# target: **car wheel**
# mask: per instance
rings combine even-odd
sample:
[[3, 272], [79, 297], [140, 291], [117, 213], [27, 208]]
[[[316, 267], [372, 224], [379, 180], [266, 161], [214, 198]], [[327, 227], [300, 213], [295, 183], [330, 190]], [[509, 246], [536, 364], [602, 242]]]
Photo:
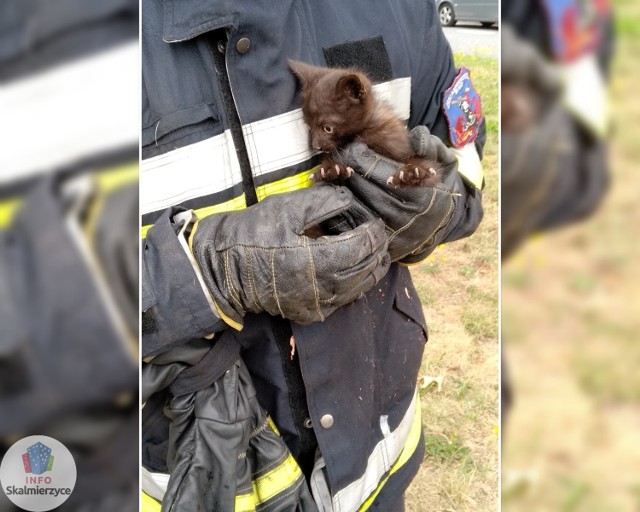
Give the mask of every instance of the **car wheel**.
[[446, 26], [453, 26], [456, 22], [452, 5], [447, 3], [442, 3], [439, 9], [439, 16], [441, 25]]
[[487, 28], [491, 27], [496, 23], [492, 22], [482, 22], [481, 24], [483, 28]]

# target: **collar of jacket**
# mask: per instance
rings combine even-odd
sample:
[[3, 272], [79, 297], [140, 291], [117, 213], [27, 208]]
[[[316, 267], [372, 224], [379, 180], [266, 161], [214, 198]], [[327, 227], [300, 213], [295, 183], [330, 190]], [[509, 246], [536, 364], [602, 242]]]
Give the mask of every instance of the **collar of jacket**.
[[235, 26], [238, 14], [235, 4], [228, 2], [216, 2], [209, 0], [163, 0], [164, 13], [163, 24], [163, 41], [170, 43], [174, 43], [189, 40], [210, 31], [231, 26]]

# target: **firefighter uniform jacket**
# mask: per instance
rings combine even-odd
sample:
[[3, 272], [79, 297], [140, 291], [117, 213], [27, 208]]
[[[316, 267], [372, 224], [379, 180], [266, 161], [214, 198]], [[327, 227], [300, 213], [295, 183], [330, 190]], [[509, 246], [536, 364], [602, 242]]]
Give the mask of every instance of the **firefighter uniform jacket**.
[[[240, 348], [242, 360], [251, 374], [261, 407], [265, 408], [306, 476], [319, 510], [352, 511], [397, 502], [418, 469], [423, 454], [419, 400], [416, 394], [416, 379], [428, 333], [421, 306], [407, 268], [394, 263], [386, 277], [361, 298], [329, 316], [325, 321], [305, 327], [265, 314], [247, 314], [242, 332], [233, 331], [213, 314], [180, 242], [172, 216], [182, 209], [192, 209], [200, 217], [249, 206], [269, 195], [309, 186], [308, 176], [320, 157], [310, 147], [302, 115], [296, 81], [287, 64], [289, 58], [319, 65], [357, 65], [374, 75], [377, 91], [411, 127], [423, 124], [451, 146], [448, 122], [442, 107], [443, 96], [459, 74], [431, 1], [385, 2], [328, 0], [295, 2], [175, 0], [143, 0], [142, 5], [142, 139], [141, 196], [143, 251], [142, 302], [143, 357], [148, 361], [174, 347], [215, 333], [214, 344], [233, 336]], [[143, 491], [160, 500], [166, 483], [166, 429], [160, 416], [166, 395], [157, 393], [148, 399], [143, 414]], [[481, 192], [458, 176], [460, 193], [448, 222], [438, 234], [436, 244], [457, 239], [474, 232], [482, 216]], [[471, 149], [481, 156], [485, 137], [483, 123]], [[257, 509], [277, 510], [264, 502]]]

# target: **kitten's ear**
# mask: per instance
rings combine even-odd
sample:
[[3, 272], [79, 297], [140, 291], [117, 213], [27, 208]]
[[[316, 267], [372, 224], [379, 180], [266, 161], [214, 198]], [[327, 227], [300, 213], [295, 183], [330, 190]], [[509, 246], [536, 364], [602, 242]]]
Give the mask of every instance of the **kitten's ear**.
[[356, 103], [362, 102], [367, 97], [367, 86], [364, 80], [358, 74], [349, 74], [340, 78], [336, 86], [336, 94], [339, 96], [347, 96], [352, 101]]
[[326, 71], [321, 68], [300, 61], [288, 60], [289, 67], [298, 78], [302, 86], [304, 87], [311, 83], [315, 82], [319, 78], [322, 73]]

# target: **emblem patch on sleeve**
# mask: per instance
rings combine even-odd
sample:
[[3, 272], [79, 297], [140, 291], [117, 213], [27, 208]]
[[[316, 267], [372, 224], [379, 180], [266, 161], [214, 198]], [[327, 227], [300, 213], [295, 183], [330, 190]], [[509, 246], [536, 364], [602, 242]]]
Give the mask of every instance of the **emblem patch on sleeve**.
[[475, 140], [483, 118], [481, 100], [471, 81], [469, 69], [462, 67], [452, 84], [444, 93], [443, 109], [449, 125], [450, 137], [452, 145], [457, 148], [461, 148]]
[[601, 36], [598, 20], [609, 12], [608, 0], [542, 0], [546, 12], [552, 49], [557, 59], [564, 62], [573, 61], [585, 54], [594, 50], [600, 42]]

